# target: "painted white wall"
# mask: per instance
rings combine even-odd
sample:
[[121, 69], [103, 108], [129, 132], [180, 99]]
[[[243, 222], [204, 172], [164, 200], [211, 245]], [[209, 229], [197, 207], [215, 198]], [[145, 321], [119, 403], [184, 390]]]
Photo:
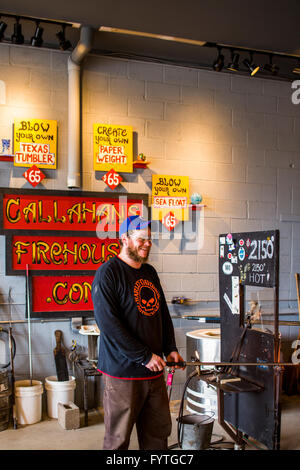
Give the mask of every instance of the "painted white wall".
[[[275, 229], [280, 229], [280, 306], [285, 312], [296, 313], [296, 293], [294, 272], [300, 271], [300, 147], [300, 105], [291, 103], [292, 83], [188, 68], [110, 58], [90, 55], [84, 64], [82, 91], [82, 190], [101, 192], [108, 188], [93, 169], [92, 144], [93, 123], [98, 122], [133, 126], [135, 138], [135, 154], [144, 153], [151, 162], [147, 171], [139, 170], [133, 175], [124, 175], [124, 182], [116, 191], [151, 194], [151, 178], [153, 173], [187, 175], [190, 179], [190, 194], [196, 191], [202, 194], [205, 207], [203, 247], [196, 252], [180, 251], [180, 240], [162, 240], [154, 245], [150, 261], [158, 270], [168, 301], [175, 295], [183, 295], [196, 300], [208, 300], [207, 306], [217, 306], [218, 299], [217, 252], [219, 233], [227, 232]], [[0, 44], [0, 78], [6, 86], [6, 102], [0, 105], [0, 138], [12, 138], [12, 121], [17, 117], [54, 119], [58, 121], [58, 171], [48, 171], [42, 187], [49, 189], [67, 189], [67, 61], [69, 53], [18, 46]], [[45, 376], [53, 373], [52, 350], [54, 346], [54, 331], [58, 327], [54, 324], [33, 325], [38, 337], [43, 337], [41, 352], [41, 342], [36, 337], [32, 352], [37, 356], [34, 365], [36, 375]], [[23, 277], [5, 277], [5, 248], [4, 237], [0, 237], [0, 300], [6, 298], [9, 286], [13, 286], [14, 318], [24, 319], [25, 301]], [[13, 168], [11, 163], [0, 162], [0, 187], [31, 187], [22, 177], [23, 169]], [[20, 375], [27, 373], [26, 324], [15, 327], [17, 338], [17, 370]], [[174, 320], [180, 350], [185, 354], [185, 332], [199, 327], [199, 323]], [[66, 336], [66, 345], [70, 345], [73, 334], [68, 324], [59, 323]], [[283, 334], [296, 337], [297, 333], [287, 327]], [[7, 310], [0, 305], [2, 318], [6, 318]]]

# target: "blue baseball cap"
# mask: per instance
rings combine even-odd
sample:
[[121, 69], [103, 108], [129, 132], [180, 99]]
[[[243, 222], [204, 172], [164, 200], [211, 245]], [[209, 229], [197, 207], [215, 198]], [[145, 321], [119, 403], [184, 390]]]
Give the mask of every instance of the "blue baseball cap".
[[151, 223], [150, 219], [149, 222], [138, 215], [133, 215], [135, 216], [130, 216], [121, 223], [119, 230], [119, 235], [120, 237], [124, 234], [131, 230], [141, 230], [147, 228], [148, 228]]

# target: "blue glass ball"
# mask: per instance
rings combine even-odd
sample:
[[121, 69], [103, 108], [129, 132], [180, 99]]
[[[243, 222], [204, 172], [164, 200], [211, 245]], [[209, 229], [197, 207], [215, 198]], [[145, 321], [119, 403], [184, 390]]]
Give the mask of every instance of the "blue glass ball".
[[193, 193], [191, 196], [191, 203], [194, 204], [200, 204], [202, 200], [202, 195], [198, 193]]

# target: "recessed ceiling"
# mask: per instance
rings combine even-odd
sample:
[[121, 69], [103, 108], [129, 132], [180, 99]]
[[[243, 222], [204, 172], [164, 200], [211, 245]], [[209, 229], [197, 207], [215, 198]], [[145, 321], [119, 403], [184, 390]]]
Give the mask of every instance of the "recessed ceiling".
[[[11, 14], [63, 21], [91, 26], [97, 30], [93, 51], [99, 53], [140, 58], [146, 60], [155, 60], [193, 66], [210, 66], [216, 55], [216, 49], [188, 43], [166, 41], [158, 39], [98, 31], [101, 26], [125, 29], [160, 35], [174, 36], [191, 40], [222, 44], [229, 46], [300, 56], [300, 39], [299, 30], [300, 4], [299, 0], [280, 1], [272, 0], [254, 0], [248, 2], [237, 0], [212, 0], [205, 2], [198, 0], [154, 0], [150, 2], [145, 0], [115, 0], [111, 1], [93, 0], [80, 1], [76, 0], [53, 0], [46, 2], [11, 0], [1, 0], [1, 11]], [[75, 45], [79, 38], [79, 30], [72, 28], [69, 33], [71, 42]], [[285, 61], [279, 58], [273, 61], [280, 62], [280, 68], [286, 73]], [[230, 60], [230, 50], [225, 55], [226, 60]], [[265, 64], [268, 60], [268, 54], [262, 58]]]

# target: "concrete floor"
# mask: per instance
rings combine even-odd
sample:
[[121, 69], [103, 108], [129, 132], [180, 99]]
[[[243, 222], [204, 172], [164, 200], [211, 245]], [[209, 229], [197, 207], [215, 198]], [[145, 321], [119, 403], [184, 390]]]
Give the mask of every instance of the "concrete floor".
[[[15, 431], [11, 426], [6, 430], [0, 432], [0, 450], [101, 450], [104, 434], [103, 412], [101, 408], [99, 409], [89, 411], [89, 423], [88, 427], [84, 427], [84, 416], [81, 412], [81, 427], [76, 430], [65, 430], [61, 427], [56, 419], [51, 419], [44, 415], [41, 421], [32, 425], [20, 426]], [[290, 396], [282, 395], [282, 412], [281, 445], [281, 450], [300, 450], [300, 396]], [[173, 424], [172, 433], [169, 439], [169, 445], [177, 443], [177, 424], [176, 419], [178, 415], [179, 401], [171, 401], [171, 412]], [[214, 423], [212, 440], [217, 440], [218, 436], [223, 436], [223, 441], [230, 441], [229, 437], [216, 421]], [[138, 446], [135, 432], [133, 432], [129, 450], [137, 450]], [[247, 446], [245, 450], [255, 450], [255, 448]]]

